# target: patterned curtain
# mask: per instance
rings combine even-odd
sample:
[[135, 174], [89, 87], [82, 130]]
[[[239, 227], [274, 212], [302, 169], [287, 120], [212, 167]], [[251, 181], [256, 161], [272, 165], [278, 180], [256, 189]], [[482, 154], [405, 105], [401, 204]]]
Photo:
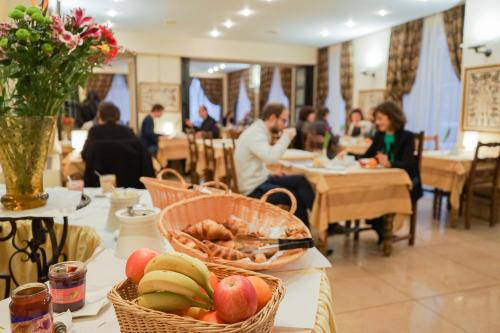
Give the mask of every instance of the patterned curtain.
[[460, 5], [443, 12], [443, 18], [450, 58], [454, 69], [460, 81], [461, 75], [462, 48], [460, 46], [463, 39], [464, 17], [465, 9], [465, 5]]
[[273, 76], [274, 66], [262, 65], [261, 68], [261, 77], [259, 94], [260, 106], [260, 110], [262, 111], [268, 99]]
[[88, 81], [87, 86], [87, 92], [94, 91], [96, 92], [100, 100], [104, 100], [110, 90], [114, 75], [112, 74], [92, 74]]
[[280, 72], [282, 87], [285, 94], [288, 97], [290, 106], [294, 104], [291, 98], [292, 88], [292, 68], [290, 67], [283, 66], [280, 68]]
[[418, 19], [392, 28], [391, 34], [389, 56], [387, 77], [386, 90], [386, 98], [400, 105], [402, 104], [402, 99], [403, 95], [410, 92], [416, 77], [422, 39], [423, 19]]
[[323, 47], [325, 48], [318, 49], [317, 56], [317, 96], [316, 107], [324, 106], [325, 104], [328, 93], [328, 84], [329, 86], [328, 77], [328, 64], [329, 60], [328, 53], [328, 47]]
[[347, 112], [351, 109], [352, 105], [353, 93], [353, 79], [352, 56], [352, 41], [342, 43], [341, 48], [340, 80], [341, 86], [341, 93], [344, 100]]
[[243, 77], [244, 82], [247, 92], [247, 94], [251, 102], [252, 110], [255, 110], [255, 102], [254, 93], [253, 89], [250, 89], [250, 69], [247, 69], [228, 73], [228, 104], [229, 108], [228, 111], [236, 112], [236, 107], [238, 98], [240, 81], [241, 77]]
[[211, 103], [222, 106], [223, 98], [223, 80], [220, 78], [199, 78], [201, 86], [205, 94]]

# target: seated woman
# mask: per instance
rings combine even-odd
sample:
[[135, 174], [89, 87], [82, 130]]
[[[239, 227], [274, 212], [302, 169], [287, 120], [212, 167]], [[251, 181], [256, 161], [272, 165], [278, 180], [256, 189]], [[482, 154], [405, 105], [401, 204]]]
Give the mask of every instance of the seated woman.
[[[397, 168], [404, 169], [408, 174], [413, 184], [411, 192], [411, 199], [414, 204], [422, 195], [422, 187], [420, 177], [419, 165], [415, 155], [415, 145], [413, 133], [405, 130], [406, 118], [401, 109], [394, 102], [384, 102], [376, 107], [374, 111], [375, 123], [377, 127], [377, 131], [371, 145], [366, 153], [360, 157], [367, 158], [376, 158], [378, 162], [386, 168]], [[379, 237], [379, 245], [383, 239], [385, 219], [382, 217], [366, 222], [372, 225]]]
[[297, 134], [294, 140], [293, 144], [293, 148], [298, 149], [304, 150], [306, 137], [308, 133], [311, 133], [311, 125], [315, 122], [316, 116], [314, 108], [310, 106], [303, 106], [299, 113], [299, 119], [296, 125]]
[[348, 123], [349, 125], [347, 131], [347, 136], [354, 137], [358, 137], [362, 136], [369, 137], [370, 132], [372, 128], [372, 123], [369, 121], [364, 119], [363, 113], [361, 109], [357, 108], [352, 110], [349, 114], [348, 119]]

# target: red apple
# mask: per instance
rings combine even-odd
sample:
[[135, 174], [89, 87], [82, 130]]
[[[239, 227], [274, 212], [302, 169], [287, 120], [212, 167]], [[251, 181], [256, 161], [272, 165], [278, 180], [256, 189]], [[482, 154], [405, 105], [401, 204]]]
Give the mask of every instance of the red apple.
[[209, 281], [212, 288], [215, 291], [219, 282], [217, 277], [215, 273], [211, 272], [210, 271], [209, 277]]
[[219, 317], [215, 311], [211, 311], [203, 314], [199, 317], [199, 320], [211, 323], [220, 324], [225, 324], [225, 322]]
[[255, 314], [257, 310], [258, 302], [256, 292], [251, 282], [246, 277], [239, 275], [233, 275], [225, 278], [219, 282], [214, 294], [214, 305], [218, 316], [227, 323], [236, 323], [247, 319]]
[[146, 266], [150, 260], [158, 255], [157, 251], [147, 248], [142, 248], [136, 250], [128, 257], [126, 265], [126, 275], [133, 283], [138, 284], [144, 275], [144, 270]]

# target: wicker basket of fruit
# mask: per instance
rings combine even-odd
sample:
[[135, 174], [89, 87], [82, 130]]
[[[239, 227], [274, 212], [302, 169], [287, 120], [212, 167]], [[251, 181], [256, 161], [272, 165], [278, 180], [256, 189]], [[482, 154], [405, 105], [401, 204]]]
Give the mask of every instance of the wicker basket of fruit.
[[[140, 180], [149, 192], [151, 196], [153, 204], [156, 207], [162, 209], [172, 204], [182, 200], [195, 197], [206, 194], [228, 192], [229, 190], [225, 184], [218, 181], [213, 181], [207, 182], [202, 185], [189, 185], [178, 172], [168, 168], [161, 171], [157, 176], [157, 178], [145, 177], [141, 177]], [[167, 179], [163, 179], [163, 175], [169, 174], [174, 176], [175, 180]], [[223, 191], [217, 189], [219, 188]]]
[[[254, 271], [272, 269], [294, 261], [304, 254], [305, 248], [313, 246], [311, 233], [305, 225], [291, 213], [266, 202], [269, 196], [280, 192], [290, 196], [292, 204], [291, 211], [295, 209], [296, 203], [295, 199], [291, 193], [284, 189], [274, 189], [265, 194], [260, 200], [233, 194], [225, 194], [204, 196], [186, 200], [172, 205], [164, 209], [158, 222], [160, 230], [176, 250], [205, 261], [247, 269]], [[273, 247], [274, 241], [281, 243], [298, 241], [309, 245], [299, 248], [289, 247], [285, 250], [281, 247]]]
[[127, 262], [127, 280], [113, 287], [108, 296], [114, 307], [121, 333], [161, 333], [165, 332], [190, 333], [234, 333], [238, 332], [253, 333], [264, 333], [272, 331], [278, 306], [284, 295], [284, 287], [279, 279], [269, 276], [235, 268], [209, 263], [205, 264], [199, 260], [178, 252], [166, 253], [151, 258], [139, 252], [148, 249], [141, 249], [132, 254]]

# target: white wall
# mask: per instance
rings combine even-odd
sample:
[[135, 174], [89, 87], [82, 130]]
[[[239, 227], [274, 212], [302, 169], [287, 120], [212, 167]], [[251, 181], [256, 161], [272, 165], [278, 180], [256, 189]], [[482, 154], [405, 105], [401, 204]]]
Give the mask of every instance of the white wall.
[[[358, 98], [360, 90], [385, 89], [387, 72], [388, 58], [391, 29], [386, 29], [354, 40], [353, 41], [353, 74], [354, 78], [353, 89], [353, 106], [358, 107]], [[364, 70], [375, 73], [375, 77], [368, 76], [361, 74]]]
[[[463, 53], [462, 66], [463, 70], [468, 67], [480, 66], [490, 64], [500, 64], [500, 1], [496, 0], [466, 0], [465, 15], [464, 38], [464, 44], [469, 45], [487, 43], [489, 48], [493, 49], [493, 54], [488, 58], [481, 54], [477, 54], [472, 50], [464, 49]], [[480, 133], [480, 140], [500, 140], [500, 134], [484, 133]], [[492, 40], [497, 40], [494, 43], [488, 42]]]
[[150, 53], [163, 54], [172, 56], [185, 57], [200, 59], [258, 63], [301, 64], [316, 64], [316, 48], [312, 47], [287, 44], [280, 44], [236, 41], [202, 38], [197, 38], [166, 36], [159, 34], [123, 33], [117, 31], [117, 38], [120, 44], [132, 51], [140, 53]]

